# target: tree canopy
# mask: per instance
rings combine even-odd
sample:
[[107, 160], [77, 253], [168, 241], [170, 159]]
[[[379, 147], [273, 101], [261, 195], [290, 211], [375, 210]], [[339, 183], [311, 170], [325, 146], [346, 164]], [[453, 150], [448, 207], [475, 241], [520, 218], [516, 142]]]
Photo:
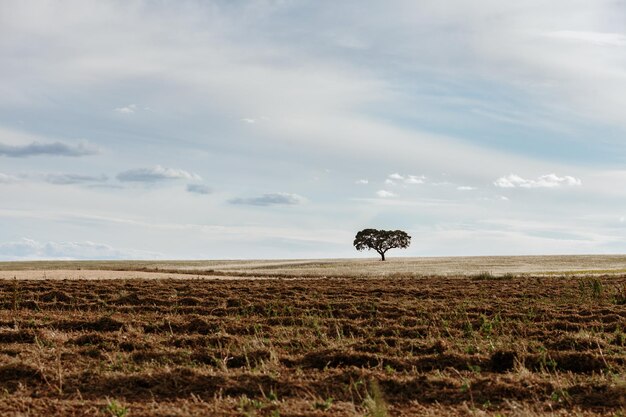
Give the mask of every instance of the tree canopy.
[[385, 253], [389, 250], [395, 248], [409, 248], [411, 238], [406, 232], [399, 230], [387, 230], [365, 229], [358, 232], [356, 236], [353, 244], [357, 250], [374, 250], [379, 253], [382, 261], [385, 261]]

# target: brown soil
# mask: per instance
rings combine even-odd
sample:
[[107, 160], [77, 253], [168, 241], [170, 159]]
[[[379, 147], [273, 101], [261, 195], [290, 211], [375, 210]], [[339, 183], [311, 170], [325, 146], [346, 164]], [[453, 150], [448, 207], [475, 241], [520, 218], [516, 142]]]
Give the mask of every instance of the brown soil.
[[0, 414], [8, 416], [90, 415], [97, 416], [193, 416], [216, 415], [266, 416], [501, 415], [623, 415], [626, 408], [626, 308], [617, 289], [626, 286], [626, 276], [586, 277], [471, 277], [233, 280], [188, 279], [82, 280], [0, 280]]

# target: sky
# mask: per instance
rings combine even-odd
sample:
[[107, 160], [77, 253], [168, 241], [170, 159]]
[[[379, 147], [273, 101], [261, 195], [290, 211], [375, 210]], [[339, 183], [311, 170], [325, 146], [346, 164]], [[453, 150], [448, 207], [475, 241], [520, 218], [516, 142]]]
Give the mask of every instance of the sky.
[[410, 249], [390, 251], [390, 256], [440, 256], [625, 253], [626, 245], [626, 0], [530, 0], [519, 2], [497, 0], [277, 1], [1, 0], [0, 5], [0, 260], [61, 259], [198, 259], [374, 257], [375, 253], [357, 253], [352, 245], [355, 233], [364, 228], [403, 229], [413, 237]]

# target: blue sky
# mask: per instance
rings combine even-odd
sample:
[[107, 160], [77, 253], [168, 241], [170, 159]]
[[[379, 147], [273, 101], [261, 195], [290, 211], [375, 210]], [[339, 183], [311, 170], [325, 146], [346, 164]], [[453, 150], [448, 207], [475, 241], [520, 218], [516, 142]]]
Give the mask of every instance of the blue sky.
[[626, 118], [626, 1], [574, 0], [503, 2], [498, 0], [352, 1], [11, 1], [0, 4], [0, 260], [37, 259], [161, 258], [165, 259], [371, 257], [354, 251], [351, 243], [356, 231], [366, 227], [403, 229], [413, 236], [412, 247], [395, 255], [411, 256], [618, 253], [626, 252]]

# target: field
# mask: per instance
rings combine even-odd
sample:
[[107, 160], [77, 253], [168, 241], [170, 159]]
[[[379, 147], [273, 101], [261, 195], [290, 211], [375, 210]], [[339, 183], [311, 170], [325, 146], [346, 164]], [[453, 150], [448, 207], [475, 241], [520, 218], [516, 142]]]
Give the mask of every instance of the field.
[[438, 275], [470, 275], [486, 271], [496, 275], [508, 273], [531, 275], [546, 275], [565, 274], [574, 275], [587, 274], [626, 273], [626, 255], [587, 255], [583, 256], [529, 256], [393, 258], [383, 263], [376, 259], [272, 260], [188, 261], [53, 261], [27, 262], [0, 262], [0, 277], [22, 276], [28, 278], [58, 277], [63, 278], [65, 273], [69, 278], [98, 277], [103, 273], [94, 274], [89, 271], [116, 271], [124, 273], [115, 276], [132, 277], [143, 276], [141, 272], [159, 273], [158, 277], [165, 273], [174, 274], [184, 273], [192, 275], [212, 276], [259, 277], [397, 277], [416, 277]]
[[[626, 414], [626, 276], [622, 272], [624, 257], [483, 258], [414, 260], [383, 263], [371, 261], [307, 261], [75, 263], [0, 263], [0, 346], [0, 408], [2, 416], [195, 416], [218, 415], [262, 416], [531, 415], [589, 415], [620, 416]], [[419, 262], [439, 270], [417, 269]]]

